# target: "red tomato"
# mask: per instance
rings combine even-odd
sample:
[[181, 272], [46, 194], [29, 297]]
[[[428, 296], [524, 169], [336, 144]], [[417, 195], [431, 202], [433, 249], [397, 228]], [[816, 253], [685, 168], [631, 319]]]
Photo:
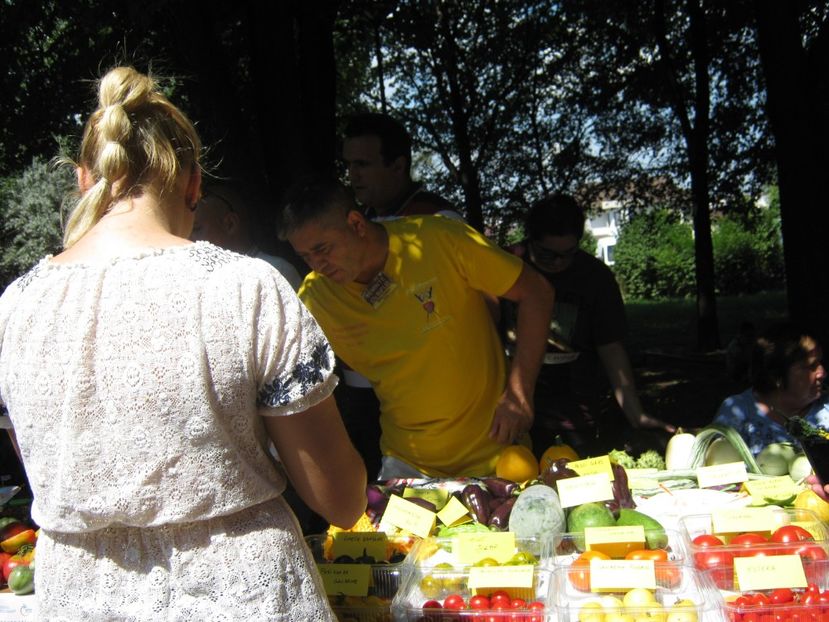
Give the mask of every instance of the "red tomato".
[[822, 546], [815, 544], [803, 544], [795, 548], [797, 549], [791, 552], [800, 556], [804, 559], [814, 561], [818, 561], [827, 559], [827, 555], [825, 550]]
[[763, 606], [767, 605], [771, 602], [769, 597], [762, 593], [758, 592], [750, 596], [751, 604], [757, 606]]
[[791, 589], [785, 588], [780, 588], [773, 590], [769, 598], [772, 604], [780, 604], [789, 603], [794, 601], [794, 593]]
[[509, 609], [511, 605], [511, 599], [508, 593], [504, 591], [500, 591], [490, 594], [490, 600], [491, 608], [494, 609], [500, 608]]
[[757, 544], [762, 544], [768, 542], [766, 538], [759, 534], [750, 532], [737, 535], [730, 541], [730, 545], [749, 546]]
[[751, 605], [751, 599], [746, 595], [742, 595], [733, 601], [733, 605], [739, 608], [743, 608], [747, 606]]
[[435, 600], [427, 600], [422, 606], [423, 609], [427, 609], [432, 608], [438, 609], [443, 608], [440, 602]]
[[526, 601], [520, 598], [516, 598], [511, 600], [510, 605], [511, 608], [516, 610], [525, 609], [528, 607]]
[[18, 566], [28, 566], [31, 560], [25, 560], [22, 556], [16, 555], [9, 555], [2, 564], [2, 571], [3, 579], [7, 582], [12, 570]]
[[699, 547], [707, 548], [717, 546], [723, 546], [724, 542], [717, 537], [713, 535], [707, 534], [703, 534], [698, 536], [693, 539], [693, 544]]
[[726, 551], [715, 549], [709, 549], [695, 554], [694, 556], [696, 568], [701, 569], [707, 569], [714, 568], [718, 566], [725, 566], [729, 567], [733, 565], [734, 554]]
[[443, 606], [446, 609], [460, 610], [466, 608], [466, 604], [462, 596], [458, 594], [451, 594], [444, 599]]
[[489, 610], [491, 607], [491, 603], [489, 598], [485, 596], [481, 595], [475, 595], [470, 598], [469, 603], [469, 608], [475, 610]]
[[527, 606], [531, 613], [528, 619], [531, 622], [544, 622], [545, 615], [544, 613], [546, 608], [544, 603], [537, 601], [533, 601]]
[[769, 541], [780, 543], [784, 543], [804, 541], [813, 541], [814, 538], [810, 532], [800, 526], [792, 525], [786, 525], [775, 530], [771, 536]]

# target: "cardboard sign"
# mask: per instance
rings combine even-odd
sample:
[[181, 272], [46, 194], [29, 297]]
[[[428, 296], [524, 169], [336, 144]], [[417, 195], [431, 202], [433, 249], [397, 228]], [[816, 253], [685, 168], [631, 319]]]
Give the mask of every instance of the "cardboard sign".
[[382, 532], [337, 532], [333, 534], [332, 555], [334, 559], [343, 555], [355, 558], [365, 555], [372, 557], [377, 561], [387, 561], [387, 535]]
[[586, 549], [600, 551], [613, 558], [619, 558], [623, 557], [632, 550], [644, 549], [646, 541], [644, 526], [585, 527], [584, 531]]
[[474, 567], [469, 569], [468, 585], [470, 589], [489, 588], [531, 588], [533, 585], [535, 565], [515, 565], [513, 566], [496, 566]]
[[590, 563], [590, 584], [592, 592], [621, 591], [636, 588], [656, 589], [655, 567], [653, 560], [606, 560], [592, 559]]
[[386, 526], [390, 525], [424, 538], [430, 535], [436, 521], [436, 514], [397, 495], [391, 495], [386, 509], [380, 523], [381, 531]]
[[614, 481], [614, 476], [609, 456], [606, 455], [575, 461], [568, 462], [567, 467], [573, 470], [581, 476], [593, 475], [601, 473], [606, 473], [610, 481]]
[[734, 462], [698, 468], [696, 472], [699, 488], [746, 482], [748, 479], [745, 462]]
[[562, 507], [572, 507], [590, 502], [599, 502], [612, 499], [613, 495], [611, 482], [606, 473], [597, 474], [558, 480], [556, 483]]
[[730, 509], [726, 508], [715, 509], [711, 514], [713, 532], [719, 534], [726, 534], [744, 532], [754, 532], [761, 533], [773, 530], [776, 524], [775, 518], [771, 508], [767, 507], [747, 507]]
[[804, 588], [808, 585], [800, 555], [794, 555], [779, 555], [755, 557], [734, 557], [734, 564], [735, 577], [741, 591], [752, 591], [782, 588]]
[[515, 553], [515, 533], [506, 531], [487, 533], [481, 532], [460, 534], [453, 539], [453, 551], [463, 565], [473, 565], [483, 559], [491, 558], [500, 563], [504, 563], [510, 560]]
[[321, 564], [317, 566], [323, 581], [325, 590], [327, 595], [335, 595], [342, 594], [350, 596], [367, 596], [371, 572], [371, 565], [367, 564]]
[[437, 517], [443, 524], [449, 526], [457, 524], [461, 524], [472, 521], [469, 511], [456, 497], [450, 497], [445, 506], [438, 512]]

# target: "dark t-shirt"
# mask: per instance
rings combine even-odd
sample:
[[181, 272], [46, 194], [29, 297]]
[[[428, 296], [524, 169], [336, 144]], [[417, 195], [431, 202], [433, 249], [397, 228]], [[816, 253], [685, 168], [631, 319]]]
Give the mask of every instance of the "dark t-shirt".
[[[594, 426], [602, 400], [607, 394], [608, 383], [597, 354], [597, 346], [624, 340], [626, 332], [624, 305], [618, 285], [612, 272], [602, 261], [579, 249], [567, 270], [553, 275], [539, 270], [555, 288], [555, 304], [544, 364], [540, 373], [535, 394], [536, 416], [553, 416], [575, 428]], [[514, 336], [515, 306], [508, 304], [504, 316], [508, 350], [511, 345], [509, 336]], [[535, 267], [521, 246], [510, 249]]]

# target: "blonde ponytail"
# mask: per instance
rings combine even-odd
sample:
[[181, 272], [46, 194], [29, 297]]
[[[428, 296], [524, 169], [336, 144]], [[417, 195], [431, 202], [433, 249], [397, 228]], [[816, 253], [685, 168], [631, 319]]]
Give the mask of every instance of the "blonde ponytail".
[[78, 162], [73, 164], [84, 168], [94, 182], [81, 196], [67, 218], [64, 234], [64, 247], [69, 248], [88, 232], [103, 216], [112, 204], [128, 196], [137, 196], [146, 191], [158, 192], [159, 196], [172, 191], [179, 176], [184, 171], [188, 172], [199, 163], [201, 144], [192, 122], [164, 96], [153, 79], [129, 67], [117, 67], [106, 74], [99, 83], [99, 107], [90, 117], [85, 128]]

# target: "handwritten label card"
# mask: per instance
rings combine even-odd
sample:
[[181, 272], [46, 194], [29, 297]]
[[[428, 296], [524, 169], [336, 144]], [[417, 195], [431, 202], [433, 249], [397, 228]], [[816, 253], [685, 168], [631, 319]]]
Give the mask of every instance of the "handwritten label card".
[[331, 595], [343, 594], [350, 596], [367, 596], [371, 573], [371, 565], [367, 564], [321, 564], [317, 566], [322, 578], [326, 594]]
[[402, 498], [397, 495], [391, 495], [386, 509], [381, 520], [380, 530], [386, 531], [382, 527], [390, 525], [424, 538], [429, 536], [435, 525], [436, 514]]
[[745, 462], [734, 462], [698, 468], [696, 472], [699, 487], [702, 488], [744, 482], [748, 480]]
[[573, 470], [581, 476], [593, 475], [601, 473], [606, 473], [610, 481], [614, 481], [614, 476], [609, 457], [606, 455], [576, 461], [572, 461], [567, 464], [567, 467]]
[[438, 512], [437, 517], [443, 524], [448, 526], [452, 525], [461, 524], [472, 521], [469, 511], [456, 497], [450, 497], [445, 506]]
[[606, 473], [597, 474], [571, 478], [561, 479], [556, 482], [562, 507], [573, 507], [584, 503], [605, 501], [613, 498], [611, 482]]
[[734, 564], [735, 575], [741, 591], [750, 591], [780, 588], [804, 588], [808, 585], [800, 555], [775, 555], [773, 556], [747, 557], [734, 557]]
[[639, 587], [650, 589], [656, 589], [655, 569], [653, 560], [606, 560], [592, 559], [590, 563], [590, 579], [591, 591], [595, 592], [614, 591], [620, 591]]
[[340, 556], [345, 555], [355, 558], [365, 555], [372, 557], [377, 561], [387, 560], [387, 537], [385, 533], [381, 532], [335, 532], [332, 548], [332, 557], [335, 559]]
[[423, 499], [432, 503], [438, 509], [443, 508], [446, 504], [449, 497], [449, 493], [447, 490], [437, 489], [428, 489], [412, 488], [406, 487], [403, 491], [403, 498], [407, 499], [414, 497]]
[[723, 534], [743, 532], [756, 532], [760, 533], [772, 530], [776, 523], [772, 509], [768, 507], [748, 507], [732, 509], [724, 508], [712, 510], [712, 529], [714, 533]]
[[474, 567], [469, 569], [468, 585], [470, 589], [489, 588], [529, 588], [533, 586], [534, 573], [535, 567], [531, 565], [516, 565], [512, 566], [496, 566]]
[[491, 558], [500, 563], [504, 563], [510, 560], [515, 553], [515, 534], [511, 532], [499, 532], [485, 533], [481, 532], [460, 534], [454, 539], [453, 551], [463, 565], [472, 565], [485, 558]]
[[584, 529], [586, 549], [591, 550], [601, 551], [613, 558], [623, 557], [632, 550], [644, 549], [646, 540], [644, 526], [632, 526], [588, 527]]
[[747, 490], [754, 500], [761, 503], [765, 502], [766, 499], [783, 500], [787, 499], [796, 493], [794, 481], [787, 475], [758, 480], [752, 480], [746, 481], [745, 486]]

